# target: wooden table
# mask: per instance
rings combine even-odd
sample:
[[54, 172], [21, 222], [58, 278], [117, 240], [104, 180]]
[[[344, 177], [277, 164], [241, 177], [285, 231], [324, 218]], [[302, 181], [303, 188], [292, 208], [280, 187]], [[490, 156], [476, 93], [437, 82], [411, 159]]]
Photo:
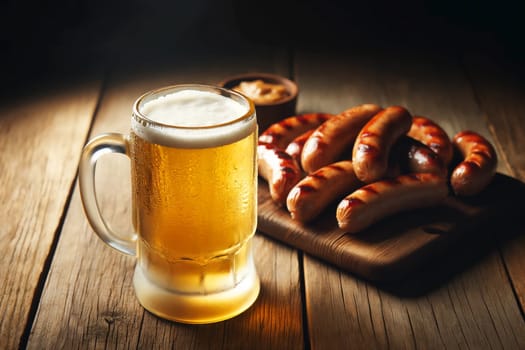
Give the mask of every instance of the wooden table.
[[[508, 65], [473, 52], [446, 52], [426, 50], [394, 50], [378, 47], [366, 50], [319, 50], [246, 43], [231, 49], [217, 48], [199, 52], [180, 50], [174, 57], [161, 63], [148, 61], [138, 66], [115, 64], [95, 72], [87, 78], [37, 86], [2, 101], [0, 108], [0, 283], [0, 348], [62, 349], [85, 348], [267, 349], [420, 348], [525, 349], [525, 231], [522, 222], [502, 220], [501, 225], [488, 225], [488, 243], [461, 247], [462, 252], [443, 256], [428, 272], [389, 286], [369, 282], [257, 231], [255, 241], [256, 265], [263, 285], [259, 299], [251, 309], [234, 319], [215, 324], [194, 326], [167, 322], [145, 311], [136, 301], [131, 283], [135, 259], [115, 252], [94, 235], [85, 218], [80, 202], [77, 180], [77, 167], [82, 147], [92, 136], [107, 131], [128, 132], [132, 102], [142, 93], [154, 87], [183, 82], [216, 83], [230, 75], [261, 70], [293, 78], [301, 87], [297, 112], [337, 112], [359, 103], [398, 104], [408, 107], [411, 112], [434, 118], [451, 134], [463, 129], [474, 129], [494, 142], [500, 159], [498, 171], [520, 182], [525, 180], [525, 96], [520, 78]], [[128, 159], [116, 156], [101, 160], [97, 174], [99, 197], [105, 217], [118, 229], [131, 230]]]

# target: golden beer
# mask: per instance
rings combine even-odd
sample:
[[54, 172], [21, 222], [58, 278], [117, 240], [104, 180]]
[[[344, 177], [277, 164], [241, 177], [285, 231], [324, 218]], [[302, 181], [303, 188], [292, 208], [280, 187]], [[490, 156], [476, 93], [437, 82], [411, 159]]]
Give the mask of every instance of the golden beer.
[[[81, 192], [86, 213], [95, 232], [107, 243], [121, 252], [138, 256], [133, 283], [138, 300], [146, 309], [161, 317], [187, 323], [208, 323], [230, 318], [247, 309], [257, 298], [260, 287], [253, 260], [251, 242], [257, 225], [257, 179], [256, 156], [257, 127], [253, 103], [236, 92], [204, 85], [180, 85], [157, 90], [144, 95], [135, 102], [130, 135], [108, 134], [95, 138], [85, 147], [80, 172]], [[136, 241], [123, 239], [114, 234], [102, 218], [97, 208], [92, 177], [97, 156], [101, 150], [128, 154], [131, 160], [132, 196], [132, 217]]]
[[151, 143], [131, 133], [131, 152], [132, 166], [136, 169], [132, 176], [135, 228], [139, 235], [139, 261], [158, 284], [178, 292], [216, 292], [230, 288], [246, 274], [246, 248], [256, 228], [256, 195], [255, 190], [256, 172], [253, 161], [256, 136], [254, 131], [243, 139], [228, 145], [199, 149], [173, 148]]

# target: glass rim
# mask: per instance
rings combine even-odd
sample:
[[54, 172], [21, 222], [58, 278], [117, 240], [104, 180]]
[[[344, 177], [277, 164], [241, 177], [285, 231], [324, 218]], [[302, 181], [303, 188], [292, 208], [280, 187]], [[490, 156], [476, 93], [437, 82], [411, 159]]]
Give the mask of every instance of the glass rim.
[[[255, 116], [255, 106], [252, 100], [245, 95], [237, 91], [219, 86], [204, 84], [190, 83], [192, 84], [178, 84], [170, 85], [150, 90], [144, 93], [136, 99], [133, 105], [133, 115], [145, 121], [150, 125], [166, 128], [194, 130], [211, 129], [223, 127], [235, 124], [254, 116]], [[211, 125], [197, 126], [180, 126], [172, 124], [167, 124], [150, 119], [147, 115], [140, 111], [140, 104], [147, 98], [156, 95], [162, 96], [162, 92], [181, 90], [190, 90], [192, 89], [196, 89], [200, 91], [219, 92], [220, 95], [230, 98], [231, 95], [236, 96], [247, 102], [248, 110], [242, 116], [226, 122]]]

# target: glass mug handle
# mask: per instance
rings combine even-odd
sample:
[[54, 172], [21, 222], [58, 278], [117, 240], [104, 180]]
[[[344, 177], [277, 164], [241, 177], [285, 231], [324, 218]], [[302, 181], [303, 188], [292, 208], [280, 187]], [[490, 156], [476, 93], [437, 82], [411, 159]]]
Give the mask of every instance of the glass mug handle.
[[126, 135], [116, 133], [106, 133], [98, 136], [89, 141], [83, 149], [79, 165], [79, 183], [82, 202], [86, 216], [91, 226], [97, 235], [108, 245], [120, 252], [129, 255], [136, 256], [136, 247], [137, 236], [134, 232], [131, 238], [125, 239], [120, 237], [111, 229], [103, 218], [97, 201], [95, 185], [95, 173], [97, 161], [101, 156], [112, 153], [119, 153], [128, 156], [128, 144]]

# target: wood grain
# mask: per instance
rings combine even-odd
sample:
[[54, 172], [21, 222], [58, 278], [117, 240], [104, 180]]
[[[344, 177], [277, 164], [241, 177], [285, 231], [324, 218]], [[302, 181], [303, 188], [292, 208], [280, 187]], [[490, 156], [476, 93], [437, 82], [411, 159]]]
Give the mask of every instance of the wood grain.
[[51, 253], [53, 242], [61, 224], [61, 217], [68, 199], [75, 177], [80, 151], [87, 136], [92, 116], [96, 107], [100, 84], [95, 78], [93, 82], [85, 83], [73, 89], [64, 89], [57, 86], [50, 87], [43, 91], [35, 90], [33, 94], [5, 102], [0, 109], [0, 219], [2, 223], [0, 230], [0, 282], [0, 314], [0, 339], [2, 339], [2, 348], [9, 349], [18, 347], [28, 319], [33, 298], [39, 293], [39, 280], [46, 272], [46, 260]]
[[[137, 302], [131, 285], [134, 259], [117, 253], [106, 246], [95, 236], [84, 218], [78, 195], [75, 193], [71, 203], [28, 344], [28, 348], [114, 348], [173, 348], [196, 349], [210, 348], [245, 349], [298, 349], [303, 348], [301, 293], [297, 252], [257, 234], [255, 240], [255, 258], [262, 285], [260, 297], [251, 309], [234, 319], [210, 325], [192, 326], [165, 321], [145, 312]], [[265, 58], [274, 57], [275, 61], [262, 61], [260, 51], [247, 50], [235, 60], [223, 61], [219, 70], [213, 55], [197, 56], [187, 60], [171, 62], [170, 69], [144, 75], [130, 74], [128, 70], [114, 74], [103, 97], [92, 135], [107, 131], [128, 132], [132, 101], [139, 95], [152, 88], [175, 83], [190, 82], [214, 83], [224, 79], [225, 75], [242, 73], [254, 69], [286, 74], [286, 56], [278, 52], [265, 52]], [[97, 183], [103, 213], [109, 222], [123, 230], [129, 227], [130, 212], [129, 199], [129, 180], [129, 165], [110, 158], [107, 163], [99, 165]]]
[[[438, 272], [435, 276], [431, 275], [425, 279], [437, 279], [432, 287], [412, 294], [412, 288], [420, 289], [419, 279], [415, 277], [393, 287], [371, 284], [326, 265], [311, 257], [306, 257], [304, 262], [307, 311], [312, 348], [341, 348], [350, 343], [357, 348], [510, 348], [523, 348], [525, 325], [516, 303], [512, 289], [508, 284], [505, 269], [492, 241], [482, 260], [476, 254], [468, 264], [458, 265], [454, 273], [438, 278], [440, 265], [428, 273]], [[492, 139], [483, 113], [477, 104], [470, 86], [457, 62], [438, 52], [402, 52], [383, 51], [379, 49], [367, 53], [357, 50], [343, 54], [326, 56], [312, 52], [300, 52], [296, 54], [296, 77], [301, 88], [300, 110], [335, 112], [356, 104], [368, 102], [384, 105], [399, 104], [407, 107], [412, 113], [426, 116], [440, 123], [450, 136], [463, 129], [471, 128]], [[450, 257], [444, 257], [442, 269]], [[323, 73], [316, 75], [308, 74], [314, 71]]]
[[[510, 288], [506, 282], [506, 274], [499, 263], [497, 254], [492, 254], [490, 257], [431, 293], [416, 297], [400, 297], [345, 273], [332, 268], [314, 259], [308, 259], [305, 268], [305, 275], [307, 288], [307, 308], [310, 314], [309, 321], [312, 348], [344, 348], [350, 341], [356, 349], [386, 348], [431, 349], [456, 348], [501, 348], [518, 349], [524, 346], [523, 325], [519, 311], [509, 299]], [[491, 277], [490, 283], [478, 283], [490, 273]]]

